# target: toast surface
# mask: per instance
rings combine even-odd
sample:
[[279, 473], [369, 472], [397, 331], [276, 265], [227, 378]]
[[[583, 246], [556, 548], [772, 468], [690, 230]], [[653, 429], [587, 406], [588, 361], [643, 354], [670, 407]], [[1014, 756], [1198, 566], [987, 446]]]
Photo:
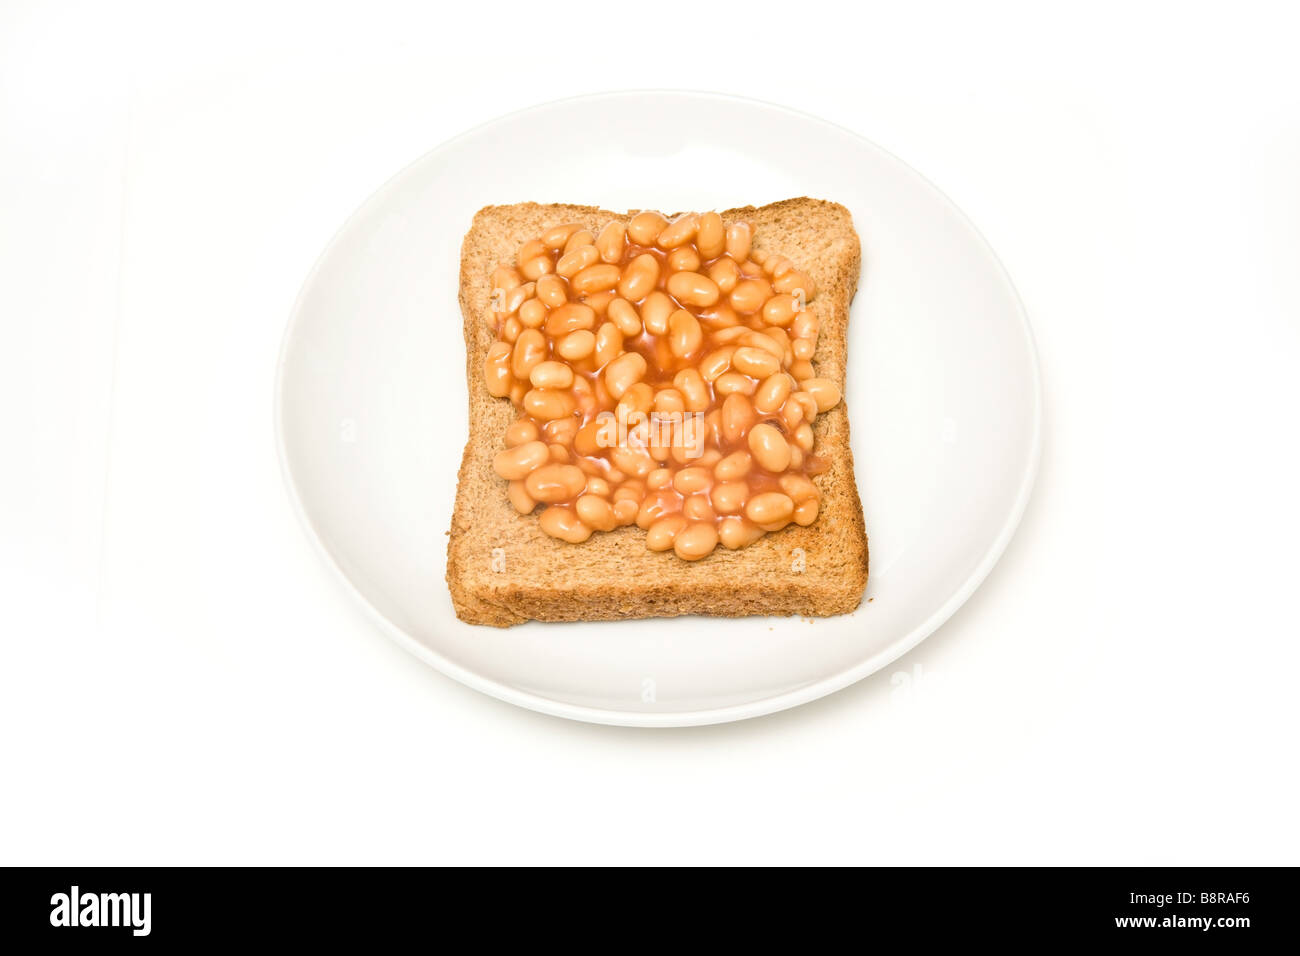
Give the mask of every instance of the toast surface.
[[[827, 616], [853, 611], [861, 602], [868, 574], [868, 542], [853, 470], [846, 401], [817, 417], [813, 427], [818, 454], [830, 467], [813, 479], [823, 495], [819, 516], [808, 528], [793, 524], [735, 552], [721, 547], [701, 560], [689, 562], [644, 548], [645, 531], [634, 525], [594, 535], [580, 545], [554, 540], [539, 529], [537, 515], [518, 515], [506, 498], [506, 482], [494, 473], [492, 461], [516, 413], [508, 398], [493, 398], [484, 387], [482, 371], [488, 348], [497, 339], [490, 309], [492, 271], [502, 262], [513, 260], [521, 244], [560, 222], [581, 221], [595, 231], [612, 220], [627, 221], [636, 211], [619, 213], [582, 205], [524, 203], [483, 208], [476, 214], [462, 246], [459, 299], [463, 317], [469, 402], [469, 437], [463, 455], [448, 545], [447, 580], [456, 614], [468, 623], [505, 627], [528, 621], [608, 620], [702, 614], [723, 616], [778, 615]], [[819, 318], [820, 332], [813, 361], [819, 375], [845, 387], [849, 309], [859, 277], [860, 245], [848, 210], [836, 203], [800, 198], [720, 212], [725, 221], [745, 220], [754, 228], [754, 249], [781, 253], [814, 279], [819, 292], [807, 306]]]

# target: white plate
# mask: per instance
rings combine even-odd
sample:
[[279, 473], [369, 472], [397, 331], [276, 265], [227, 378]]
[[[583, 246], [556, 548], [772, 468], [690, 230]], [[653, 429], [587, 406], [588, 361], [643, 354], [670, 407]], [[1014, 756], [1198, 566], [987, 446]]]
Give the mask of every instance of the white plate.
[[[314, 267], [290, 318], [279, 368], [276, 414], [281, 456], [292, 497], [313, 541], [387, 632], [410, 652], [457, 680], [505, 700], [551, 714], [598, 722], [648, 726], [692, 725], [747, 718], [807, 702], [855, 682], [895, 659], [935, 630], [970, 596], [1002, 553], [1026, 505], [1038, 461], [1041, 416], [1037, 360], [1026, 316], [1008, 277], [978, 232], [944, 196], [905, 164], [850, 131], [784, 108], [716, 94], [629, 92], [571, 99], [515, 113], [468, 132], [424, 156], [385, 185], [348, 220]], [[804, 195], [835, 200], [850, 208], [863, 243], [863, 274], [852, 312], [846, 397], [871, 552], [868, 602], [851, 615], [805, 623], [798, 618], [680, 619], [605, 623], [524, 625], [504, 630], [464, 625], [455, 617], [444, 580], [446, 540], [466, 426], [465, 362], [457, 294], [459, 245], [475, 211], [484, 205], [528, 200], [585, 203], [611, 208], [719, 209]]]

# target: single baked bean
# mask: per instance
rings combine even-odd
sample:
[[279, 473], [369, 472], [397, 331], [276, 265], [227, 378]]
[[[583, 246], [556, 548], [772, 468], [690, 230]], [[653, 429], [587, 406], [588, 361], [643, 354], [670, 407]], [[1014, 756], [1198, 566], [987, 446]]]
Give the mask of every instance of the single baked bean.
[[646, 491], [646, 486], [644, 482], [638, 479], [628, 479], [622, 482], [613, 494], [616, 502], [622, 500], [631, 500], [639, 504]]
[[[721, 452], [714, 447], [713, 449], [707, 449], [695, 459], [696, 463], [699, 467], [714, 468], [723, 457]], [[699, 423], [701, 419], [695, 418], [686, 420], [690, 423]], [[698, 429], [702, 433], [703, 429], [701, 425]]]
[[713, 524], [704, 522], [696, 522], [688, 525], [675, 536], [673, 544], [675, 554], [681, 559], [691, 561], [705, 557], [715, 549], [718, 542], [717, 530]]
[[572, 332], [560, 339], [555, 349], [563, 358], [573, 361], [580, 361], [593, 353], [595, 346], [595, 336], [592, 331], [584, 329]]
[[648, 550], [656, 552], [666, 551], [672, 548], [674, 539], [687, 525], [687, 519], [679, 514], [673, 514], [660, 518], [648, 526], [645, 541]]
[[662, 292], [657, 290], [651, 292], [646, 296], [641, 308], [641, 318], [645, 331], [653, 335], [662, 336], [667, 332], [669, 316], [676, 310], [676, 306], [668, 296]]
[[759, 412], [765, 414], [773, 414], [784, 405], [792, 390], [793, 382], [789, 375], [783, 372], [776, 372], [765, 379], [759, 386], [755, 394], [753, 402], [755, 409]]
[[487, 390], [494, 397], [503, 397], [509, 394], [514, 381], [511, 370], [512, 347], [509, 343], [498, 341], [490, 346], [485, 360], [484, 373]]
[[713, 259], [721, 255], [725, 249], [726, 243], [726, 231], [720, 215], [716, 212], [711, 211], [699, 216], [696, 239], [696, 245], [699, 250], [700, 255], [707, 259]]
[[649, 473], [646, 479], [647, 488], [653, 491], [658, 491], [670, 487], [673, 480], [673, 472], [668, 468], [657, 468]]
[[728, 255], [738, 263], [743, 262], [748, 258], [751, 250], [751, 244], [752, 234], [749, 225], [745, 223], [735, 223], [726, 229], [725, 249]]
[[760, 528], [744, 518], [739, 516], [730, 516], [723, 518], [719, 524], [718, 530], [719, 538], [722, 544], [729, 549], [736, 550], [746, 547], [760, 539], [764, 533]]
[[558, 251], [562, 249], [571, 236], [578, 232], [583, 228], [581, 223], [566, 223], [549, 228], [541, 237], [542, 244], [551, 250]]
[[806, 274], [796, 270], [791, 270], [773, 280], [773, 287], [776, 292], [797, 296], [801, 289], [804, 303], [810, 301], [815, 297], [816, 289], [814, 281]]
[[602, 497], [591, 495], [582, 495], [575, 501], [575, 510], [579, 519], [586, 525], [596, 531], [610, 531], [617, 526], [617, 521], [612, 505]]
[[613, 289], [619, 283], [621, 274], [617, 266], [606, 263], [597, 263], [583, 269], [574, 276], [571, 281], [571, 287], [576, 294], [588, 294]]
[[600, 367], [618, 357], [623, 352], [624, 336], [613, 322], [604, 322], [596, 333], [594, 356], [595, 364]]
[[685, 401], [681, 392], [674, 387], [659, 389], [655, 394], [652, 408], [656, 412], [662, 414], [680, 414], [686, 411]]
[[530, 282], [529, 286], [518, 286], [500, 295], [499, 301], [494, 300], [494, 304], [498, 307], [494, 313], [497, 320], [510, 316], [528, 299], [528, 287], [534, 285]]
[[621, 222], [616, 220], [609, 223], [603, 228], [594, 243], [603, 261], [609, 263], [616, 263], [622, 258], [625, 246], [626, 226]]
[[648, 494], [642, 501], [637, 516], [636, 521], [639, 527], [647, 529], [666, 515], [680, 513], [681, 500], [677, 494], [670, 490], [659, 490]]
[[519, 269], [523, 277], [529, 280], [535, 280], [554, 271], [555, 267], [551, 257], [544, 253], [521, 263]]
[[753, 394], [757, 387], [754, 380], [738, 372], [726, 372], [719, 376], [713, 383], [715, 394], [720, 395], [728, 395], [736, 393], [748, 396]]
[[501, 333], [504, 340], [512, 343], [516, 341], [519, 335], [523, 330], [522, 324], [517, 317], [512, 316], [503, 324]]
[[824, 412], [832, 408], [840, 402], [842, 395], [838, 386], [831, 379], [813, 377], [801, 381], [801, 389], [812, 397], [816, 404], [818, 413]]
[[723, 374], [731, 368], [731, 358], [735, 350], [735, 346], [728, 346], [713, 351], [704, 356], [699, 367], [700, 373], [705, 382], [712, 384]]
[[743, 346], [736, 349], [730, 362], [735, 370], [744, 374], [763, 379], [773, 375], [780, 371], [780, 359], [767, 351], [751, 346]]
[[721, 407], [716, 407], [705, 413], [704, 418], [706, 439], [717, 447], [722, 447], [725, 440], [721, 428]]
[[658, 466], [666, 467], [671, 457], [672, 450], [671, 437], [671, 427], [666, 427], [662, 429], [656, 428], [651, 431], [646, 444], [648, 453]]
[[793, 438], [797, 446], [806, 453], [811, 453], [814, 445], [814, 434], [810, 424], [804, 423], [798, 426], [794, 433]]
[[693, 424], [693, 420], [689, 418], [683, 423], [675, 426], [671, 429], [672, 440], [667, 449], [668, 453], [667, 458], [679, 466], [684, 467], [694, 466], [698, 459], [692, 442], [682, 437], [685, 427]]
[[810, 340], [802, 338], [796, 338], [792, 344], [792, 354], [795, 359], [804, 360], [810, 360], [813, 356], [815, 351], [813, 344]]
[[788, 430], [792, 431], [796, 429], [804, 422], [805, 416], [802, 403], [791, 396], [782, 407], [779, 413]]
[[689, 311], [678, 309], [669, 318], [668, 329], [670, 348], [673, 354], [679, 358], [683, 358], [697, 351], [703, 343], [703, 332], [697, 319]]
[[819, 412], [819, 409], [815, 398], [809, 392], [796, 392], [791, 397], [801, 406], [803, 413], [803, 418], [810, 424], [814, 422]]
[[549, 444], [552, 460], [561, 463], [573, 463], [572, 444], [581, 425], [580, 419], [573, 415], [567, 416], [544, 421], [541, 428], [541, 439]]
[[715, 344], [720, 345], [731, 345], [734, 349], [738, 340], [743, 338], [748, 335], [752, 334], [752, 330], [744, 326], [737, 326], [733, 327], [725, 327], [713, 333], [712, 338]]
[[688, 495], [707, 491], [713, 482], [713, 477], [709, 470], [699, 467], [690, 467], [678, 470], [672, 480], [672, 487], [681, 494]]
[[670, 250], [690, 242], [695, 236], [698, 226], [698, 218], [692, 214], [686, 214], [671, 222], [661, 231], [656, 239], [656, 243], [661, 249]]
[[523, 326], [527, 328], [539, 328], [543, 323], [547, 314], [547, 308], [539, 298], [532, 298], [523, 303], [519, 310], [519, 317]]
[[726, 443], [733, 445], [741, 441], [755, 422], [755, 415], [751, 404], [743, 394], [731, 393], [724, 399], [721, 410], [721, 427], [722, 435]]
[[682, 507], [682, 513], [689, 521], [715, 522], [717, 514], [713, 507], [708, 495], [704, 493], [698, 493], [686, 497]]
[[811, 497], [819, 497], [820, 493], [810, 479], [803, 475], [792, 473], [787, 473], [780, 476], [779, 484], [783, 492], [787, 495], [797, 504]]
[[653, 245], [657, 237], [667, 225], [667, 220], [657, 212], [649, 211], [640, 212], [630, 220], [627, 227], [627, 235], [630, 240], [638, 245], [645, 246]]
[[792, 514], [792, 519], [797, 525], [806, 527], [812, 524], [817, 518], [821, 502], [816, 498], [809, 498], [796, 505]]
[[558, 276], [542, 276], [537, 282], [537, 297], [548, 308], [558, 308], [568, 301], [568, 291], [564, 289], [564, 280]]
[[793, 263], [787, 258], [780, 256], [774, 256], [764, 262], [764, 271], [775, 279], [784, 275], [793, 269]]
[[729, 483], [742, 479], [749, 474], [752, 466], [752, 459], [748, 451], [740, 450], [724, 456], [714, 467], [714, 474], [720, 482]]
[[702, 264], [699, 254], [689, 245], [676, 248], [669, 255], [667, 260], [670, 272], [695, 272], [699, 270]]
[[[663, 331], [655, 334], [655, 338], [649, 343], [651, 350], [648, 360], [658, 369], [668, 369], [674, 362], [666, 332], [667, 323], [666, 319], [662, 321]], [[657, 317], [653, 321], [660, 323]], [[649, 332], [651, 328], [647, 327], [645, 331]]]
[[518, 419], [508, 427], [505, 434], [505, 444], [507, 448], [512, 448], [538, 439], [539, 429], [534, 423], [526, 419]]
[[755, 334], [769, 340], [779, 348], [781, 355], [785, 355], [789, 349], [791, 337], [788, 331], [784, 328], [767, 326], [763, 328], [761, 332]]
[[648, 412], [653, 404], [654, 396], [653, 388], [644, 382], [636, 382], [626, 389], [624, 393], [619, 399], [617, 409], [622, 412], [625, 417], [635, 413], [644, 414]]
[[757, 423], [749, 430], [747, 438], [748, 446], [754, 459], [762, 468], [774, 473], [784, 472], [790, 466], [790, 448], [783, 435], [772, 425], [765, 423]]
[[537, 502], [531, 498], [526, 489], [525, 484], [522, 480], [508, 482], [507, 496], [510, 503], [519, 514], [529, 514], [535, 509]]
[[677, 373], [673, 380], [674, 385], [682, 395], [686, 410], [693, 412], [702, 412], [707, 410], [711, 400], [707, 386], [698, 369], [694, 368], [686, 368]]
[[544, 465], [531, 472], [525, 479], [525, 486], [530, 496], [539, 502], [554, 503], [571, 499], [580, 494], [586, 483], [586, 475], [578, 468], [570, 464], [557, 464], [553, 463]]
[[789, 520], [794, 511], [794, 503], [790, 497], [780, 492], [766, 492], [751, 498], [745, 506], [745, 515], [757, 525], [774, 524]]
[[595, 310], [583, 303], [571, 302], [550, 311], [543, 326], [547, 336], [551, 338], [559, 338], [579, 329], [594, 329], [596, 322]]
[[539, 517], [539, 526], [546, 534], [569, 543], [581, 543], [590, 537], [592, 530], [580, 520], [574, 511], [567, 507], [555, 505], [545, 509]]
[[715, 346], [730, 344], [733, 334], [746, 331], [739, 324], [741, 320], [737, 314], [725, 303], [721, 303], [710, 309], [698, 309], [700, 321], [706, 330], [711, 344]]
[[795, 360], [790, 365], [789, 370], [796, 380], [801, 382], [814, 376], [815, 372], [809, 360]]
[[791, 324], [796, 314], [796, 304], [792, 296], [785, 294], [777, 294], [768, 299], [764, 304], [762, 310], [763, 320], [769, 325], [784, 327]]
[[625, 338], [638, 337], [642, 331], [641, 319], [633, 305], [624, 298], [614, 298], [609, 304], [607, 311], [608, 316]]
[[523, 284], [523, 279], [516, 269], [504, 265], [494, 270], [491, 279], [492, 289], [507, 292]]
[[575, 435], [574, 442], [574, 450], [579, 456], [594, 457], [600, 455], [605, 449], [601, 443], [601, 423], [594, 421], [583, 425]]
[[[641, 380], [630, 386], [619, 400], [619, 406], [626, 416], [634, 412], [639, 412], [644, 416], [654, 402], [654, 389]], [[638, 428], [649, 428], [649, 424], [644, 425], [638, 425]], [[640, 432], [636, 433], [641, 436]]]
[[639, 505], [637, 501], [626, 499], [614, 501], [612, 508], [619, 526], [625, 526], [634, 523], [639, 509]]
[[667, 292], [684, 305], [707, 307], [716, 303], [721, 295], [716, 284], [706, 276], [695, 272], [676, 272], [669, 277], [667, 283]]
[[516, 258], [516, 264], [522, 274], [524, 264], [536, 258], [547, 255], [547, 248], [541, 240], [535, 239], [527, 241], [521, 245]]
[[632, 302], [640, 301], [656, 287], [660, 274], [659, 260], [649, 253], [641, 253], [625, 266], [617, 285], [619, 295]]
[[523, 397], [523, 407], [528, 414], [541, 421], [548, 421], [572, 415], [576, 409], [576, 400], [570, 391], [534, 388], [528, 391]]
[[729, 295], [728, 302], [738, 312], [749, 314], [758, 312], [771, 295], [770, 286], [764, 281], [756, 279], [745, 279], [736, 283]]
[[574, 379], [572, 368], [563, 362], [553, 361], [543, 361], [532, 367], [529, 376], [529, 380], [534, 387], [540, 389], [566, 389], [572, 386]]
[[555, 273], [567, 279], [572, 279], [581, 271], [597, 263], [600, 259], [599, 251], [592, 245], [579, 247], [561, 256], [555, 265]]
[[515, 378], [521, 381], [527, 381], [532, 368], [545, 359], [547, 352], [546, 339], [539, 330], [529, 329], [521, 332], [514, 344], [511, 362], [511, 370]]
[[737, 514], [742, 510], [749, 491], [747, 484], [743, 481], [721, 483], [714, 486], [711, 493], [711, 501], [716, 511], [723, 514]]
[[510, 481], [525, 479], [532, 471], [546, 464], [549, 459], [549, 449], [542, 441], [531, 441], [521, 445], [498, 452], [494, 458], [493, 465], [494, 470], [500, 477]]
[[812, 312], [804, 311], [797, 314], [790, 327], [790, 332], [794, 337], [814, 340], [818, 333], [819, 323], [817, 318]]
[[717, 286], [722, 294], [729, 295], [736, 287], [740, 280], [740, 273], [735, 261], [728, 256], [717, 260], [709, 266], [707, 273]]
[[563, 253], [568, 253], [582, 247], [593, 245], [594, 241], [594, 236], [589, 230], [579, 230], [571, 235], [563, 247]]
[[750, 331], [740, 338], [737, 347], [746, 347], [763, 352], [775, 359], [779, 365], [785, 355], [787, 348], [788, 338], [781, 328], [765, 327], [763, 331]]
[[646, 452], [620, 447], [614, 447], [607, 450], [611, 461], [618, 469], [626, 474], [640, 478], [648, 474], [655, 466], [655, 461]]

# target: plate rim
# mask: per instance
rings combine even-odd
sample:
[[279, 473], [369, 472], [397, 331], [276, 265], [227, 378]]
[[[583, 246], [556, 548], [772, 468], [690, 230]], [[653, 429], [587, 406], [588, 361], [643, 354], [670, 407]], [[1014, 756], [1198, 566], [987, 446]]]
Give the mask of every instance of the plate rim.
[[[982, 584], [1002, 556], [1020, 524], [1033, 491], [1041, 462], [1043, 422], [1042, 379], [1037, 346], [1024, 304], [1001, 259], [969, 217], [934, 183], [899, 157], [853, 130], [807, 112], [761, 99], [714, 91], [683, 89], [630, 88], [562, 97], [513, 110], [464, 130], [413, 159], [371, 192], [334, 232], [313, 263], [292, 303], [276, 360], [273, 399], [274, 435], [280, 474], [294, 512], [314, 550], [382, 632], [409, 653], [446, 676], [486, 695], [536, 712], [582, 722], [616, 726], [666, 728], [729, 723], [779, 712], [825, 697], [870, 676], [913, 649], [945, 623]], [[308, 512], [294, 477], [285, 438], [284, 376], [290, 350], [302, 320], [304, 301], [326, 262], [352, 226], [397, 187], [413, 169], [477, 133], [526, 113], [583, 101], [595, 101], [629, 96], [693, 98], [745, 104], [784, 113], [846, 134], [918, 178], [953, 213], [994, 263], [999, 280], [1008, 292], [1027, 346], [1032, 384], [1031, 445], [1017, 494], [1000, 530], [965, 581], [920, 625], [857, 664], [795, 689], [744, 703], [692, 711], [622, 711], [568, 703], [518, 689], [461, 665], [422, 643], [378, 609], [349, 577], [325, 543]]]

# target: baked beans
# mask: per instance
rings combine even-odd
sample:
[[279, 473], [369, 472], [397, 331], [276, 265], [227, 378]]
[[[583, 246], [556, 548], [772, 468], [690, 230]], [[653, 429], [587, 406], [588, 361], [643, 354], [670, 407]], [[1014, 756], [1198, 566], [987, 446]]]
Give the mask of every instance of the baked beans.
[[541, 509], [537, 524], [546, 535], [574, 544], [633, 523], [645, 531], [645, 547], [694, 562], [712, 553], [719, 545], [735, 551], [791, 524], [807, 526], [818, 517], [822, 495], [814, 479], [828, 466], [816, 453], [815, 419], [842, 401], [839, 383], [816, 374], [817, 313], [807, 306], [817, 292], [811, 273], [787, 257], [753, 248], [753, 232], [746, 222], [725, 223], [716, 211], [668, 218], [645, 210], [624, 221], [558, 224], [520, 246], [514, 258], [491, 272], [496, 337], [483, 360], [484, 383], [491, 396], [510, 399], [520, 415], [507, 429], [492, 469], [507, 485], [506, 498], [520, 515]]

